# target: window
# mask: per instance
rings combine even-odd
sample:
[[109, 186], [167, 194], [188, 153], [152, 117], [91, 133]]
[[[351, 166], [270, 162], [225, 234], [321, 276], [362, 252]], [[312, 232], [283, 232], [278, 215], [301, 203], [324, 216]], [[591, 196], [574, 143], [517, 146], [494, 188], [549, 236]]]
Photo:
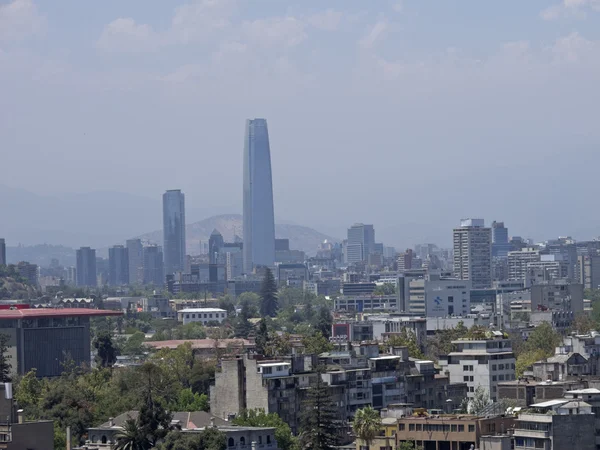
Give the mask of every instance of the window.
[[504, 375], [502, 374], [501, 373], [498, 377], [498, 378], [500, 381], [504, 381]]
[[417, 424], [416, 427], [416, 431], [422, 431], [422, 426], [421, 424]]
[[268, 445], [269, 444], [271, 443], [271, 436], [269, 435], [268, 434], [266, 440]]
[[404, 431], [405, 429], [405, 425], [404, 423], [400, 423], [399, 426], [399, 431]]
[[240, 445], [243, 445], [241, 446], [245, 445], [245, 437], [242, 436], [240, 439]]
[[469, 376], [464, 376], [463, 379], [464, 382], [468, 382], [469, 380]]
[[497, 367], [499, 367], [499, 370], [504, 370], [504, 364], [501, 364]]
[[196, 318], [196, 314], [192, 314], [192, 319], [195, 319]]
[[469, 392], [474, 392], [474, 387], [472, 386], [469, 387]]
[[229, 447], [233, 447], [235, 446], [235, 442], [233, 438], [229, 438], [228, 441], [228, 445]]
[[104, 444], [108, 443], [107, 442], [107, 438], [106, 435], [102, 435], [101, 439], [101, 443]]
[[495, 375], [492, 376], [492, 381], [497, 381], [497, 376]]
[[189, 319], [190, 317], [189, 313], [188, 315], [187, 313], [185, 316], [186, 319]]
[[475, 432], [475, 425], [468, 425], [468, 432]]
[[259, 445], [262, 444], [262, 436], [259, 435], [258, 438], [258, 443]]
[[409, 424], [409, 431], [415, 431], [415, 424]]
[[464, 432], [464, 425], [458, 425], [458, 432]]
[[474, 381], [474, 377], [472, 376], [470, 376], [469, 379], [470, 382], [473, 382]]
[[492, 371], [496, 371], [497, 370], [497, 366], [496, 365], [492, 365]]
[[457, 432], [457, 425], [453, 424], [452, 426], [451, 424], [451, 432]]

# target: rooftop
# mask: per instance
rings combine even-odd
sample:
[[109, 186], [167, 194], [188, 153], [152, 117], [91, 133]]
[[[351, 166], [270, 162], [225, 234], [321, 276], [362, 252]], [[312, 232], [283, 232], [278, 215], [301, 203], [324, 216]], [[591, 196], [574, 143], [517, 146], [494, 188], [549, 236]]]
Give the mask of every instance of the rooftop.
[[114, 316], [121, 316], [124, 314], [120, 311], [104, 310], [81, 308], [31, 308], [28, 309], [0, 310], [0, 319], [20, 319], [31, 318], [54, 317], [91, 317]]
[[222, 349], [234, 346], [254, 347], [254, 344], [247, 340], [239, 339], [221, 339], [217, 340], [211, 339], [197, 339], [193, 340], [178, 340], [152, 341], [146, 342], [143, 344], [157, 349], [166, 348], [170, 348], [174, 349], [183, 344], [188, 342], [192, 344], [192, 349], [211, 349], [218, 348]]
[[226, 310], [218, 308], [186, 308], [178, 311], [180, 313], [214, 313], [214, 312], [218, 313], [222, 312], [226, 312]]

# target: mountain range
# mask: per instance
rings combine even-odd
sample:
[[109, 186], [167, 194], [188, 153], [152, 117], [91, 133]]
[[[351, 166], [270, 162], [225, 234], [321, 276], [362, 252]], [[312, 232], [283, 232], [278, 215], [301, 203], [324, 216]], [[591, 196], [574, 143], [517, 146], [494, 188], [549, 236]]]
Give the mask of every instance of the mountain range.
[[[225, 242], [233, 242], [235, 235], [242, 237], [243, 223], [241, 214], [225, 214], [208, 218], [201, 221], [186, 225], [186, 233], [187, 253], [192, 255], [200, 253], [200, 242], [207, 242], [214, 229], [218, 230], [223, 236]], [[275, 231], [277, 238], [286, 238], [290, 240], [290, 248], [296, 250], [301, 250], [310, 255], [314, 255], [319, 244], [326, 240], [334, 242], [339, 242], [339, 240], [308, 227], [292, 224], [276, 224]], [[143, 241], [157, 243], [161, 243], [163, 238], [161, 229], [153, 232], [139, 236]]]

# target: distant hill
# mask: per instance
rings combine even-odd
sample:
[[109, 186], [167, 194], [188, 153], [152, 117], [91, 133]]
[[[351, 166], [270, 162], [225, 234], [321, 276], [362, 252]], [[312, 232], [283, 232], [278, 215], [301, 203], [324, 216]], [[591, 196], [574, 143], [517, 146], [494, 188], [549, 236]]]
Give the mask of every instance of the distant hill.
[[[186, 228], [187, 253], [194, 255], [200, 252], [200, 242], [207, 242], [212, 231], [216, 229], [222, 234], [226, 242], [232, 242], [235, 234], [242, 237], [243, 233], [243, 228], [242, 215], [238, 214], [226, 214], [211, 217], [198, 222], [188, 224]], [[310, 255], [314, 255], [319, 244], [325, 240], [329, 240], [333, 242], [339, 242], [339, 240], [308, 227], [291, 224], [276, 224], [275, 230], [277, 238], [286, 238], [290, 240], [290, 248], [296, 250], [301, 250]], [[163, 238], [162, 234], [162, 230], [155, 231], [138, 237], [145, 241], [156, 243], [162, 243]]]

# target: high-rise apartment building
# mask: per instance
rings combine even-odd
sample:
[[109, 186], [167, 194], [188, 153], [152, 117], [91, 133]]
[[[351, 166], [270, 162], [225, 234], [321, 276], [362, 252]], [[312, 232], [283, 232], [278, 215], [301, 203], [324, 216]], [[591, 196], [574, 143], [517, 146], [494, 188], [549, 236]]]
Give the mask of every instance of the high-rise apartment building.
[[525, 280], [528, 272], [528, 264], [538, 262], [541, 260], [539, 250], [532, 248], [526, 248], [519, 251], [512, 251], [508, 253], [508, 280]]
[[244, 153], [243, 182], [243, 249], [244, 271], [248, 274], [256, 265], [272, 267], [275, 261], [275, 234], [272, 177], [269, 138], [266, 119], [251, 119], [246, 122]]
[[117, 245], [109, 248], [109, 285], [114, 286], [121, 286], [129, 284], [129, 267], [128, 248], [121, 245]]
[[0, 238], [0, 265], [7, 265], [6, 250], [6, 245], [5, 240], [4, 238]]
[[186, 246], [185, 217], [185, 197], [181, 190], [168, 190], [163, 195], [163, 222], [164, 244], [164, 269], [166, 274], [173, 274], [177, 272], [183, 272], [185, 268]]
[[33, 286], [37, 286], [39, 281], [39, 269], [38, 265], [27, 262], [22, 261], [17, 264], [17, 269], [20, 276], [27, 280], [27, 283]]
[[512, 247], [509, 242], [508, 235], [508, 229], [504, 226], [504, 222], [500, 222], [494, 221], [492, 224], [492, 256], [497, 257], [506, 258], [508, 254]]
[[484, 227], [484, 219], [462, 219], [460, 227], [453, 230], [453, 248], [454, 252], [453, 267], [454, 277], [463, 280], [470, 280], [473, 289], [479, 289], [491, 287], [492, 283], [491, 270], [491, 229]]
[[369, 255], [375, 252], [375, 231], [373, 225], [367, 225], [360, 223], [356, 223], [349, 228], [347, 232], [347, 248], [346, 260], [348, 264], [358, 263], [367, 260]]
[[129, 270], [129, 284], [143, 284], [144, 275], [143, 268], [143, 247], [140, 239], [131, 239], [126, 241], [126, 245], [128, 254]]
[[162, 248], [156, 245], [151, 245], [143, 247], [143, 283], [148, 285], [161, 286], [165, 285], [165, 278], [163, 260], [163, 253]]
[[76, 251], [76, 274], [77, 286], [82, 286], [92, 287], [97, 286], [96, 257], [96, 250], [89, 247], [82, 247]]

